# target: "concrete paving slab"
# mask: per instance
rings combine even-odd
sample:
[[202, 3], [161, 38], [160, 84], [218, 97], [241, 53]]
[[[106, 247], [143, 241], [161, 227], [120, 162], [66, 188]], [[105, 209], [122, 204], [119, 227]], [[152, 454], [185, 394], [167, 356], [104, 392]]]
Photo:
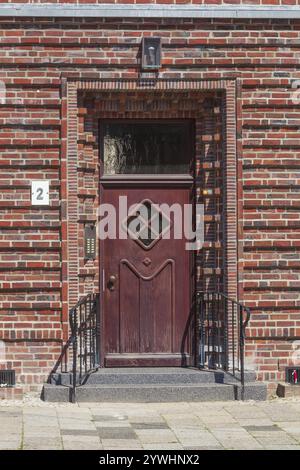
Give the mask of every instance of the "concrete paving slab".
[[47, 438], [43, 437], [37, 438], [28, 438], [24, 435], [23, 448], [25, 450], [58, 450], [62, 449], [62, 441], [60, 437], [55, 439], [53, 438]]
[[102, 439], [101, 442], [104, 449], [115, 450], [113, 449], [118, 450], [118, 449], [122, 450], [133, 449], [131, 450], [138, 449], [142, 449], [142, 445], [138, 440], [132, 439], [122, 439], [121, 441], [117, 441], [117, 443], [115, 439]]
[[155, 443], [156, 444], [143, 444], [143, 448], [146, 450], [166, 450], [167, 447], [167, 450], [184, 450], [184, 447], [179, 443], [168, 443], [168, 445]]
[[123, 450], [128, 449], [162, 450], [183, 449], [187, 450], [232, 449], [238, 450], [257, 449], [300, 450], [300, 400], [294, 401], [283, 399], [270, 402], [247, 402], [177, 403], [128, 403], [124, 409], [124, 403], [91, 403], [78, 405], [45, 403], [39, 401], [23, 404], [19, 401], [14, 405], [0, 402], [0, 450], [8, 449], [40, 449], [44, 450], [67, 449]]
[[135, 431], [138, 438], [143, 444], [164, 443], [169, 443], [176, 442], [178, 441], [175, 435], [171, 430], [165, 429], [156, 430], [150, 429], [139, 429]]

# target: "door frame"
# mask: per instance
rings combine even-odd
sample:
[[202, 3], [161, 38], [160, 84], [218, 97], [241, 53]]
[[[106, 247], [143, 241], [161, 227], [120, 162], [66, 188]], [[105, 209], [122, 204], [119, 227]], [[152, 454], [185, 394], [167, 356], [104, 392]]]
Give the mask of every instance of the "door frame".
[[[83, 244], [83, 228], [85, 223], [98, 223], [94, 213], [85, 217], [80, 214], [82, 203], [82, 188], [81, 177], [88, 171], [98, 176], [98, 154], [94, 151], [92, 156], [89, 149], [96, 146], [96, 136], [93, 127], [89, 127], [84, 134], [78, 135], [84, 128], [85, 118], [91, 119], [91, 111], [95, 101], [84, 102], [86, 93], [95, 100], [100, 93], [103, 104], [107, 99], [108, 104], [97, 111], [97, 116], [109, 116], [113, 113], [118, 115], [126, 109], [123, 99], [124, 95], [148, 96], [154, 99], [166, 93], [178, 94], [178, 99], [185, 99], [187, 93], [191, 93], [200, 100], [198, 104], [200, 108], [205, 94], [218, 97], [220, 103], [207, 115], [208, 122], [216, 114], [222, 114], [224, 140], [222, 156], [222, 162], [224, 197], [224, 245], [222, 250], [224, 254], [224, 291], [229, 297], [244, 299], [243, 283], [238, 279], [238, 271], [243, 271], [243, 245], [238, 243], [243, 233], [243, 209], [241, 204], [243, 191], [242, 170], [242, 138], [241, 79], [237, 76], [211, 78], [209, 74], [199, 78], [191, 78], [189, 70], [182, 73], [182, 77], [174, 80], [162, 73], [161, 78], [140, 80], [127, 77], [123, 72], [119, 78], [103, 78], [102, 76], [73, 74], [63, 71], [61, 79], [61, 111], [62, 117], [60, 163], [61, 181], [60, 190], [61, 212], [61, 273], [62, 277], [61, 300], [53, 304], [53, 308], [61, 309], [61, 334], [58, 341], [62, 344], [68, 340], [70, 334], [69, 317], [69, 309], [73, 307], [82, 295], [99, 291], [99, 258], [98, 253], [94, 262], [90, 262], [92, 281], [87, 285], [81, 280], [86, 276], [85, 261], [82, 248]], [[87, 185], [90, 197], [95, 197], [95, 206], [100, 203], [97, 191], [99, 184], [99, 178]], [[117, 108], [111, 107], [110, 103], [117, 104]], [[88, 151], [88, 162], [84, 153]], [[193, 107], [191, 113], [198, 109]]]
[[[190, 160], [190, 174], [142, 174], [138, 175], [134, 174], [103, 175], [103, 165], [100, 164], [99, 193], [101, 201], [105, 188], [115, 187], [120, 188], [124, 187], [129, 188], [140, 188], [151, 187], [167, 189], [170, 188], [190, 188], [190, 198], [194, 203], [196, 199], [195, 194], [196, 190], [195, 185], [196, 174], [195, 155], [196, 132], [194, 119], [187, 118], [171, 119], [138, 119], [134, 118], [130, 119], [105, 119], [99, 119], [99, 159], [101, 163], [100, 154], [103, 150], [103, 133], [101, 127], [101, 121], [110, 122], [130, 123], [139, 122], [158, 122], [169, 123], [176, 122], [181, 123], [189, 121], [191, 146], [189, 146]], [[196, 285], [195, 268], [196, 256], [194, 252], [190, 250], [189, 257], [189, 285], [190, 307], [189, 322], [192, 326], [189, 331], [189, 347], [190, 359], [186, 365], [191, 366], [195, 365], [197, 352], [195, 349], [196, 337], [195, 322], [196, 308]], [[105, 368], [105, 328], [103, 319], [105, 314], [104, 295], [105, 290], [104, 261], [105, 240], [99, 240], [99, 269], [100, 273], [99, 277], [100, 291], [100, 308], [102, 319], [100, 333], [100, 367]], [[193, 211], [193, 224], [195, 217], [195, 211]]]

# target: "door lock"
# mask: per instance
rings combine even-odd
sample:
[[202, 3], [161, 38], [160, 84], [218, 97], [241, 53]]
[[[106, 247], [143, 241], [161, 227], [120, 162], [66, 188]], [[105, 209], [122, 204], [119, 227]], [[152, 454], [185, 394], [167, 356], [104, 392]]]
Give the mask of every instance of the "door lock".
[[115, 285], [117, 278], [115, 275], [110, 275], [109, 278], [108, 282], [108, 286], [109, 290], [113, 291], [114, 289], [115, 291]]

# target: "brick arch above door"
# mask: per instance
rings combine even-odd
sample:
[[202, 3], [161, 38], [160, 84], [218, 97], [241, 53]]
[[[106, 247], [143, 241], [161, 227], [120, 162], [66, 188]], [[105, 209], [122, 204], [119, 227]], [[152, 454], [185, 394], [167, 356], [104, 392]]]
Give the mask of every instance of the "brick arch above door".
[[[196, 151], [206, 156], [206, 160], [198, 168], [203, 182], [203, 175], [207, 174], [206, 180], [215, 176], [209, 172], [216, 171], [223, 174], [222, 189], [223, 210], [227, 215], [221, 225], [223, 254], [226, 258], [218, 260], [219, 265], [213, 269], [208, 258], [215, 258], [218, 249], [217, 242], [207, 241], [215, 248], [205, 255], [208, 260], [205, 269], [202, 273], [206, 275], [206, 288], [217, 287], [212, 285], [218, 277], [223, 277], [224, 281], [222, 288], [232, 297], [236, 298], [238, 289], [237, 268], [237, 174], [236, 151], [236, 80], [158, 80], [153, 83], [140, 83], [135, 80], [82, 80], [64, 78], [63, 88], [62, 111], [63, 116], [61, 168], [62, 246], [63, 312], [64, 336], [68, 334], [68, 310], [84, 294], [93, 291], [98, 291], [99, 281], [98, 257], [93, 261], [84, 262], [84, 225], [95, 221], [95, 211], [99, 201], [97, 181], [99, 177], [98, 120], [102, 118], [165, 118], [175, 117], [195, 118], [201, 128], [201, 137], [196, 145]], [[216, 160], [221, 162], [219, 167], [209, 160], [214, 153]], [[200, 187], [197, 196], [204, 197]], [[208, 214], [207, 221], [212, 220], [212, 216]]]

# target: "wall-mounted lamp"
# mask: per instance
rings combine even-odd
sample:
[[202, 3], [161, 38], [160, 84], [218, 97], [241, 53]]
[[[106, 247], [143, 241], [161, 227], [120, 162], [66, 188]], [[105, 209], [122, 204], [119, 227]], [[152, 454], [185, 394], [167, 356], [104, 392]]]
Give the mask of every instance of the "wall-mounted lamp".
[[158, 70], [161, 66], [161, 38], [155, 37], [144, 37], [142, 40], [142, 70]]

